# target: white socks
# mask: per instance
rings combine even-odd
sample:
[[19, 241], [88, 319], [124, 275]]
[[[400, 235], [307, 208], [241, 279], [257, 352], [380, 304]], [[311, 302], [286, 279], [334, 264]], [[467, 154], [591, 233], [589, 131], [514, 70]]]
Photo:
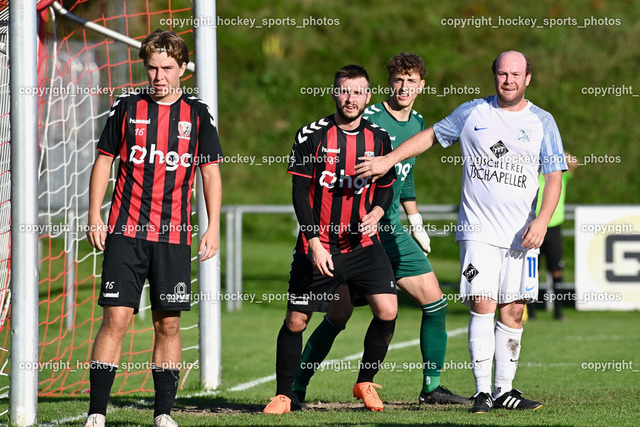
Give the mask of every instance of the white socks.
[[494, 318], [494, 313], [484, 314], [479, 314], [472, 311], [468, 331], [468, 336], [469, 350], [471, 358], [472, 368], [476, 384], [476, 392], [480, 392], [491, 393], [491, 378], [492, 366], [495, 349]]
[[[483, 392], [491, 394], [496, 398], [512, 389], [512, 383], [515, 376], [521, 345], [521, 340], [523, 329], [517, 329], [511, 328], [498, 321], [494, 324], [494, 313], [480, 314], [471, 311], [468, 333], [469, 350], [476, 384], [476, 392]], [[492, 394], [491, 381], [492, 366], [495, 358], [494, 388]]]
[[515, 376], [520, 352], [523, 329], [518, 329], [510, 328], [498, 321], [495, 326], [495, 361], [494, 388], [493, 397], [496, 398], [512, 389], [512, 383]]

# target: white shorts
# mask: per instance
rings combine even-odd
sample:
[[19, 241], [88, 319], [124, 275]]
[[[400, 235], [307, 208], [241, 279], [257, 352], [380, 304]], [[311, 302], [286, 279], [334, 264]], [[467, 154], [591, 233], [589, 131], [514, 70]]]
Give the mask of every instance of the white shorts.
[[531, 302], [537, 301], [538, 293], [538, 257], [539, 249], [533, 249], [528, 251], [497, 247], [483, 242], [466, 240], [459, 242], [460, 246], [461, 271], [460, 296], [465, 305], [469, 305], [469, 297], [474, 296], [486, 297], [495, 300], [498, 304], [502, 304], [520, 300]]

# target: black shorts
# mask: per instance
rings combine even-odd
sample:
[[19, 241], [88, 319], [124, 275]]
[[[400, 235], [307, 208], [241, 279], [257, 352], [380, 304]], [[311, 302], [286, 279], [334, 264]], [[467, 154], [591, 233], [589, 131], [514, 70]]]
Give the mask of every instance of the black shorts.
[[540, 248], [541, 254], [544, 254], [548, 271], [560, 271], [564, 269], [563, 253], [562, 226], [548, 227], [544, 241]]
[[134, 313], [138, 312], [142, 290], [146, 279], [150, 281], [149, 291], [152, 310], [167, 311], [190, 311], [191, 283], [191, 245], [153, 242], [124, 236], [120, 234], [107, 234], [103, 259], [102, 282], [98, 304], [102, 306], [122, 306], [134, 308]]
[[334, 266], [333, 277], [324, 276], [314, 269], [310, 261], [304, 253], [294, 253], [290, 274], [288, 294], [288, 308], [293, 311], [308, 312], [326, 312], [331, 302], [335, 297], [335, 291], [339, 285], [346, 284], [349, 288], [352, 302], [356, 305], [367, 305], [365, 295], [386, 294], [396, 294], [396, 287], [394, 274], [388, 258], [382, 246], [378, 245], [372, 245], [352, 252], [332, 255], [332, 259]]

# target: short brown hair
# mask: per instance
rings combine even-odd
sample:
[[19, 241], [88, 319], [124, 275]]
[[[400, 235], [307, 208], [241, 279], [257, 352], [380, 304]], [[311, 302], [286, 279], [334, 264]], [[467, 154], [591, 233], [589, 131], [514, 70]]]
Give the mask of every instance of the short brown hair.
[[145, 65], [152, 54], [158, 52], [166, 51], [168, 56], [174, 58], [179, 65], [189, 62], [189, 53], [187, 45], [179, 35], [172, 31], [158, 29], [147, 36], [142, 42], [139, 52], [139, 57], [144, 60]]
[[337, 71], [334, 77], [334, 87], [338, 87], [338, 83], [340, 79], [356, 79], [362, 77], [366, 79], [367, 83], [370, 83], [368, 74], [365, 68], [359, 65], [350, 64], [343, 67]]
[[390, 58], [387, 63], [386, 68], [390, 77], [394, 74], [409, 74], [413, 72], [418, 73], [421, 79], [425, 79], [426, 71], [424, 63], [421, 57], [410, 52], [402, 52]]

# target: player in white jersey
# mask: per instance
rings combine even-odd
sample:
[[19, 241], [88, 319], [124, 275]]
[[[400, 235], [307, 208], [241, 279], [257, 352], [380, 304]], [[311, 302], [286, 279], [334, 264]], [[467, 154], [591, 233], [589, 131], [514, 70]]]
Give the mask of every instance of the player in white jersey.
[[[469, 329], [469, 348], [476, 385], [472, 413], [485, 413], [496, 407], [511, 409], [539, 409], [543, 404], [522, 397], [521, 392], [512, 387], [520, 352], [522, 332], [522, 316], [526, 302], [536, 301], [538, 292], [537, 254], [560, 194], [562, 173], [567, 168], [560, 135], [552, 115], [525, 99], [525, 91], [531, 80], [531, 63], [521, 52], [509, 51], [499, 55], [492, 64], [497, 95], [464, 103], [446, 118], [412, 137], [386, 156], [369, 159], [356, 168], [361, 177], [380, 176], [399, 161], [415, 156], [427, 150], [437, 141], [445, 148], [460, 140], [463, 165], [462, 193], [456, 240], [460, 243], [461, 273], [460, 295], [471, 310]], [[535, 215], [538, 188], [537, 177], [539, 172], [544, 173], [545, 185], [539, 215]], [[492, 362], [495, 362], [493, 393], [491, 387]], [[494, 322], [496, 308], [499, 318]]]

